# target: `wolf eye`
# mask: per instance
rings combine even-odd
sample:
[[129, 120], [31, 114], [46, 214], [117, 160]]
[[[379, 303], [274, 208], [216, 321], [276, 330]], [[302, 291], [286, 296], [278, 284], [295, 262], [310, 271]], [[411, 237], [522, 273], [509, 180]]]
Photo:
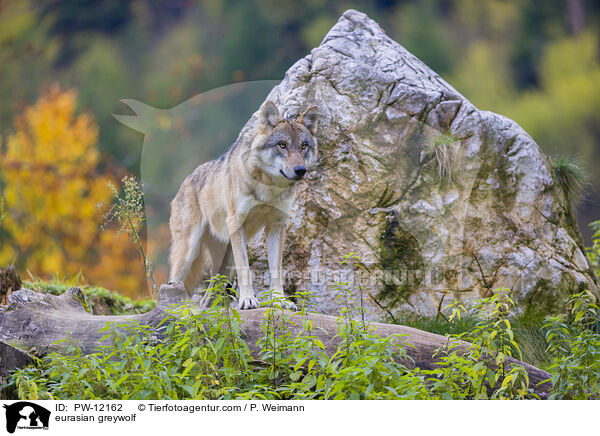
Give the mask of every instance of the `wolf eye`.
[[301, 145], [301, 147], [303, 150], [309, 147], [309, 144], [307, 142], [303, 142]]
[[276, 144], [282, 149], [284, 149], [288, 146], [287, 145], [285, 142], [281, 141]]

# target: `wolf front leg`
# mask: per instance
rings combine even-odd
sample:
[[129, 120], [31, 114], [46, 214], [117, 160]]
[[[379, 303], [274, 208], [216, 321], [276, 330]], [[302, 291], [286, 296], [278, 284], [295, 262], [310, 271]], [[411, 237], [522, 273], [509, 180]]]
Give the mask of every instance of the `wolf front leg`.
[[282, 259], [285, 236], [285, 229], [283, 220], [271, 224], [266, 227], [266, 241], [268, 256], [268, 262], [271, 282], [270, 286], [273, 291], [273, 297], [278, 298], [281, 303], [288, 309], [295, 310], [296, 308], [295, 304], [287, 299], [283, 299], [284, 295], [283, 288], [283, 280]]
[[239, 309], [251, 309], [258, 307], [258, 300], [253, 290], [251, 272], [249, 266], [247, 251], [247, 243], [243, 225], [239, 222], [238, 217], [234, 215], [227, 218], [227, 225], [230, 235], [231, 244], [236, 270], [240, 295], [239, 298]]

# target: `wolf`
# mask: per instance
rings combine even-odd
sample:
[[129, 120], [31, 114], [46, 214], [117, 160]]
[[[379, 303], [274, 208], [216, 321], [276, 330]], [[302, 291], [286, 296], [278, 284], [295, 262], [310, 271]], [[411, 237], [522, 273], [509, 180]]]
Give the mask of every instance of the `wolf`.
[[[296, 185], [316, 161], [318, 106], [311, 106], [295, 119], [283, 119], [274, 103], [269, 100], [264, 103], [259, 111], [258, 128], [255, 135], [243, 131], [228, 151], [218, 159], [200, 165], [183, 182], [171, 203], [169, 226], [171, 231], [170, 266], [169, 281], [182, 281], [189, 296], [202, 281], [217, 274], [227, 275], [228, 270], [234, 264], [237, 277], [240, 309], [256, 308], [259, 303], [253, 287], [247, 252], [247, 241], [264, 228], [272, 291], [275, 298], [283, 297], [282, 260], [285, 221], [295, 201]], [[282, 299], [286, 307], [294, 308], [292, 301]]]

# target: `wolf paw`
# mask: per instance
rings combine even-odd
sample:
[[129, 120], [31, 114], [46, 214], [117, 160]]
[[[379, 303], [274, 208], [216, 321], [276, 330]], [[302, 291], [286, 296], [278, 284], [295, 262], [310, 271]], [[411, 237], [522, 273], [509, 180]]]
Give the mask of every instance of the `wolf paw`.
[[240, 296], [239, 301], [239, 309], [243, 310], [256, 308], [259, 305], [258, 300], [255, 295], [251, 295], [249, 296]]

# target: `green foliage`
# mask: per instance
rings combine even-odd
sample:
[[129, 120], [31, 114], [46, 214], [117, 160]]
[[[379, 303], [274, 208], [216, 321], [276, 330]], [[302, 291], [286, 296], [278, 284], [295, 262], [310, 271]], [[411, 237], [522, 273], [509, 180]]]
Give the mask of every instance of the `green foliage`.
[[[525, 399], [534, 395], [530, 387], [527, 373], [522, 365], [507, 363], [507, 357], [521, 358], [520, 348], [514, 338], [514, 333], [509, 319], [514, 305], [507, 293], [507, 289], [500, 289], [491, 297], [477, 301], [470, 314], [478, 320], [472, 331], [466, 332], [459, 335], [450, 335], [447, 348], [437, 351], [440, 362], [438, 368], [425, 372], [429, 377], [432, 391], [438, 396], [445, 399]], [[451, 309], [450, 322], [460, 322], [463, 313], [467, 313], [466, 307], [456, 301], [447, 307]], [[466, 352], [461, 351], [458, 339], [467, 340], [470, 344]]]
[[552, 170], [556, 179], [561, 187], [562, 187], [567, 198], [572, 201], [576, 201], [582, 194], [589, 181], [589, 176], [584, 169], [581, 163], [576, 159], [572, 157], [564, 155], [551, 157]]
[[[525, 367], [510, 361], [511, 357], [523, 360], [518, 331], [523, 339], [539, 320], [515, 316], [508, 289], [497, 290], [491, 297], [479, 300], [469, 309], [457, 301], [446, 307], [447, 321], [432, 320], [417, 327], [447, 334], [447, 346], [435, 351], [439, 363], [432, 369], [410, 368], [411, 359], [399, 336], [380, 337], [366, 320], [361, 283], [337, 282], [334, 287], [343, 310], [337, 320], [337, 350], [328, 354], [322, 341], [330, 339], [327, 333], [315, 328], [308, 312], [310, 293], [296, 295], [301, 308], [298, 312], [287, 311], [281, 298], [271, 298], [267, 302], [255, 359], [242, 337], [240, 316], [231, 306], [236, 293], [228, 287], [227, 277], [216, 276], [208, 290], [212, 304], [203, 310], [191, 304], [175, 308], [157, 329], [131, 322], [106, 325], [106, 345], [96, 354], [84, 355], [74, 339], [70, 337], [66, 355], [51, 354], [36, 362], [37, 366], [16, 371], [11, 378], [21, 399], [160, 399], [514, 399], [535, 398]], [[544, 327], [550, 356], [554, 399], [600, 399], [600, 309], [588, 292], [572, 296], [568, 315], [546, 317]], [[73, 284], [28, 282], [27, 286], [38, 291], [60, 294]], [[342, 261], [356, 272], [366, 267], [352, 252]], [[108, 292], [101, 288], [87, 288], [87, 297], [100, 296]]]
[[239, 328], [239, 318], [235, 316], [227, 317], [226, 312], [217, 307], [220, 301], [217, 297], [213, 306], [208, 311], [198, 311], [194, 305], [185, 305], [172, 310], [169, 317], [156, 329], [140, 325], [133, 321], [116, 325], [107, 325], [105, 338], [108, 343], [97, 353], [87, 356], [83, 355], [75, 341], [71, 340], [67, 355], [52, 354], [45, 357], [40, 368], [25, 368], [15, 378], [20, 396], [61, 399], [65, 398], [82, 399], [138, 399], [227, 398], [230, 391], [235, 391], [241, 375], [247, 374], [247, 358], [249, 354], [246, 343], [241, 339]]
[[[156, 305], [156, 301], [151, 299], [133, 300], [116, 292], [97, 286], [93, 286], [81, 285], [80, 287], [86, 298], [86, 304], [89, 310], [95, 314], [127, 314], [144, 313], [152, 309]], [[24, 287], [37, 292], [47, 293], [55, 295], [59, 295], [67, 291], [70, 287], [77, 286], [77, 277], [68, 283], [62, 282], [56, 278], [48, 283], [36, 279], [31, 281], [24, 281]]]
[[587, 248], [587, 253], [590, 259], [591, 263], [596, 275], [596, 277], [600, 277], [600, 220], [591, 223], [590, 226], [594, 232], [592, 239], [592, 246]]
[[[285, 311], [283, 302], [276, 298], [268, 300], [257, 345], [258, 351], [253, 356], [241, 334], [240, 316], [230, 305], [234, 296], [225, 277], [216, 276], [209, 291], [212, 303], [205, 310], [191, 304], [175, 307], [157, 329], [132, 322], [107, 325], [104, 346], [96, 354], [84, 355], [74, 339], [69, 339], [68, 354], [48, 354], [33, 366], [12, 373], [10, 384], [14, 384], [20, 398], [39, 399], [399, 399], [527, 398], [532, 396], [526, 372], [522, 366], [508, 363], [507, 357], [521, 355], [509, 319], [512, 302], [503, 290], [479, 302], [469, 313], [478, 320], [470, 334], [448, 335], [448, 345], [437, 351], [440, 363], [433, 369], [413, 368], [408, 346], [402, 346], [402, 338], [397, 336], [380, 337], [365, 317], [354, 318], [362, 309], [360, 282], [352, 286], [345, 282], [336, 283], [339, 301], [346, 304], [337, 320], [336, 349], [327, 351], [323, 340], [330, 340], [327, 334], [314, 326], [307, 309], [311, 295], [297, 295], [301, 309], [296, 312]], [[454, 303], [451, 308], [450, 322], [458, 322], [466, 312], [464, 307]], [[362, 268], [361, 260], [351, 254], [343, 260], [352, 268]], [[472, 342], [467, 348], [458, 344], [463, 338]]]
[[389, 27], [390, 31], [396, 31], [398, 39], [406, 48], [415, 54], [435, 71], [442, 75], [448, 73], [452, 68], [458, 55], [456, 47], [448, 36], [448, 30], [440, 18], [441, 12], [444, 7], [439, 1], [431, 0], [423, 0], [412, 2], [408, 2], [402, 7], [396, 8]]
[[548, 352], [553, 356], [553, 362], [549, 369], [553, 373], [552, 382], [554, 387], [551, 399], [600, 399], [600, 309], [590, 294], [583, 292], [573, 296], [570, 302], [571, 309], [567, 315], [548, 317], [546, 326], [547, 330]]
[[[511, 313], [509, 318], [515, 340], [519, 345], [522, 355], [522, 360], [539, 368], [546, 369], [551, 361], [546, 352], [547, 344], [543, 327], [544, 321], [544, 315], [540, 313], [531, 313], [526, 311], [521, 313]], [[422, 317], [411, 315], [407, 315], [399, 319], [397, 323], [437, 334], [455, 336], [467, 335], [474, 331], [482, 318], [474, 307], [463, 308], [460, 317], [449, 318], [443, 315], [447, 308], [437, 317]]]
[[[447, 344], [434, 352], [438, 363], [431, 369], [414, 367], [410, 348], [399, 335], [378, 336], [364, 308], [364, 289], [360, 281], [335, 283], [333, 290], [343, 310], [337, 320], [336, 349], [326, 349], [324, 341], [331, 341], [330, 334], [314, 326], [308, 310], [312, 295], [308, 293], [296, 295], [300, 310], [293, 312], [286, 310], [282, 298], [268, 298], [254, 354], [242, 336], [240, 315], [231, 305], [236, 296], [225, 276], [216, 276], [207, 292], [211, 307], [201, 309], [190, 303], [172, 308], [168, 316], [157, 328], [139, 325], [134, 321], [106, 325], [103, 347], [96, 354], [84, 355], [75, 338], [68, 338], [66, 354], [52, 353], [36, 361], [35, 365], [13, 372], [9, 381], [21, 399], [515, 399], [536, 398], [525, 368], [513, 359], [523, 360], [521, 341], [539, 322], [539, 317], [514, 314], [514, 304], [507, 289], [496, 290], [491, 297], [478, 300], [468, 309], [457, 300], [445, 308], [445, 321], [430, 321], [427, 329], [447, 334]], [[563, 316], [546, 317], [544, 327], [547, 350], [552, 360], [548, 367], [554, 388], [551, 399], [600, 399], [600, 309], [589, 293], [580, 293], [571, 298], [569, 313]], [[45, 284], [28, 282], [27, 286], [39, 291], [62, 293], [71, 285], [58, 283]], [[361, 271], [366, 267], [355, 254], [351, 253], [342, 260], [354, 272]], [[107, 291], [100, 288], [85, 289], [87, 295], [101, 295]]]

